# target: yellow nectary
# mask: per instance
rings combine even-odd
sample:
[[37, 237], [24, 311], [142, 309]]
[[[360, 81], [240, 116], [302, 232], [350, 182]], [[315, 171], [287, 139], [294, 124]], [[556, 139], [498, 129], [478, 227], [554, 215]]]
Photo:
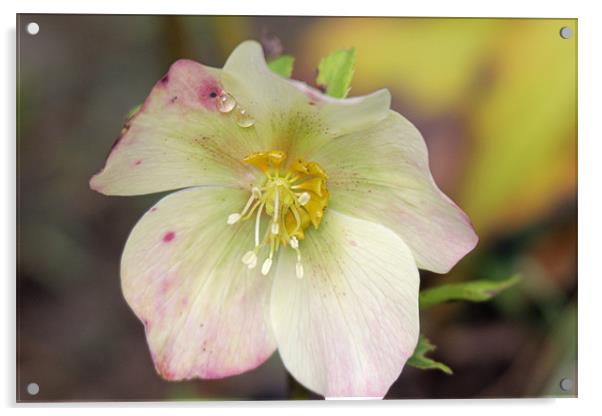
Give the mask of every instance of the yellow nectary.
[[[252, 153], [242, 160], [256, 167], [265, 174], [265, 181], [251, 189], [251, 196], [241, 212], [232, 214], [228, 217], [228, 224], [233, 224], [241, 220], [247, 220], [255, 214], [255, 248], [244, 255], [242, 260], [250, 268], [257, 266], [257, 256], [264, 247], [269, 247], [269, 253], [262, 266], [262, 274], [267, 275], [271, 267], [274, 255], [281, 245], [289, 246], [297, 252], [297, 276], [302, 278], [303, 270], [298, 242], [304, 238], [304, 231], [311, 223], [317, 230], [322, 219], [329, 197], [326, 185], [327, 175], [318, 163], [296, 159], [283, 168], [287, 155], [282, 150], [272, 150], [268, 151]], [[264, 212], [270, 218], [269, 225], [265, 230], [263, 238], [260, 238], [261, 228], [261, 219]]]

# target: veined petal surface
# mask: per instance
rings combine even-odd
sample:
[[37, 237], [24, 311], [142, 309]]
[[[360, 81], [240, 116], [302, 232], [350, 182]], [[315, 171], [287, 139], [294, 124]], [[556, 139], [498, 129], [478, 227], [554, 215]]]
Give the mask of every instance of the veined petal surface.
[[302, 157], [310, 150], [344, 133], [365, 128], [386, 117], [390, 106], [390, 93], [386, 90], [381, 90], [367, 96], [344, 99], [336, 99], [326, 96], [319, 91], [300, 82], [281, 77], [270, 70], [266, 63], [260, 44], [254, 41], [244, 41], [232, 52], [223, 69], [221, 76], [223, 86], [255, 120], [259, 139], [265, 149], [274, 149], [283, 150], [293, 157]]
[[329, 174], [328, 187], [331, 193], [331, 208], [343, 213], [383, 224], [397, 233], [411, 249], [418, 267], [440, 273], [446, 273], [463, 257], [475, 247], [478, 239], [466, 214], [450, 199], [439, 190], [430, 173], [426, 145], [419, 131], [407, 120], [396, 112], [390, 111], [388, 117], [371, 128], [342, 136], [325, 144], [307, 156], [320, 164]]
[[327, 397], [371, 397], [382, 398], [399, 375], [406, 361], [412, 354], [418, 339], [419, 329], [418, 301], [419, 277], [417, 268], [410, 250], [396, 234], [382, 225], [350, 217], [331, 210], [325, 216], [319, 232], [308, 232], [302, 248], [304, 275], [300, 280], [295, 274], [296, 258], [289, 250], [281, 254], [278, 271], [274, 281], [271, 298], [271, 317], [278, 348], [286, 368], [300, 382], [308, 388]]
[[169, 381], [196, 378], [220, 378], [245, 372], [263, 363], [275, 351], [276, 345], [270, 328], [268, 311], [271, 280], [260, 274], [259, 269], [249, 270], [241, 261], [241, 257], [253, 244], [253, 226], [248, 222], [231, 225], [226, 224], [227, 215], [241, 208], [249, 194], [235, 189], [209, 188], [190, 188], [165, 197], [145, 214], [132, 231], [124, 249], [121, 266], [122, 289], [126, 300], [145, 327], [147, 339], [157, 371]]
[[164, 77], [156, 84], [140, 109], [125, 125], [107, 159], [105, 167], [89, 181], [91, 188], [106, 195], [137, 195], [200, 185], [245, 186], [253, 180], [252, 170], [241, 162], [242, 158], [256, 149], [257, 140], [254, 129], [244, 129], [238, 126], [232, 114], [219, 112], [216, 99], [224, 92], [219, 80], [220, 70], [207, 67], [193, 61], [183, 59], [175, 62]]

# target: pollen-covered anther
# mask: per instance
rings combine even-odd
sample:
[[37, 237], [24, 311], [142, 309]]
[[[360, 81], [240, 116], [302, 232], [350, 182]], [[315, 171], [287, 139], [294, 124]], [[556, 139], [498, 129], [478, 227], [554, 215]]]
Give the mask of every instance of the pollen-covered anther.
[[257, 257], [254, 251], [248, 251], [243, 255], [242, 260], [242, 262], [247, 265], [252, 264], [254, 261], [256, 264], [257, 260]]
[[299, 242], [298, 240], [294, 235], [289, 242], [291, 247], [291, 248], [296, 249], [299, 247]]
[[264, 276], [268, 274], [271, 268], [272, 264], [272, 258], [267, 258], [264, 262], [261, 269], [261, 272]]
[[241, 216], [242, 215], [238, 213], [234, 213], [229, 215], [227, 220], [227, 224], [231, 225], [234, 224], [240, 220]]
[[311, 197], [308, 192], [303, 192], [298, 198], [298, 202], [303, 206], [307, 204], [311, 198]]
[[[296, 159], [286, 165], [287, 154], [279, 149], [270, 151], [253, 153], [244, 158], [243, 161], [259, 169], [265, 176], [261, 182], [251, 188], [251, 196], [240, 213], [230, 214], [227, 223], [232, 224], [255, 217], [255, 248], [244, 255], [242, 261], [250, 268], [254, 268], [258, 261], [258, 256], [266, 256], [261, 268], [262, 274], [267, 275], [281, 246], [287, 246], [294, 250], [297, 258], [295, 273], [298, 278], [302, 278], [304, 273], [301, 261], [300, 240], [304, 239], [307, 228], [311, 225], [318, 229], [330, 196], [326, 187], [327, 174], [316, 162], [306, 162], [301, 159]], [[267, 215], [267, 223], [261, 220]]]

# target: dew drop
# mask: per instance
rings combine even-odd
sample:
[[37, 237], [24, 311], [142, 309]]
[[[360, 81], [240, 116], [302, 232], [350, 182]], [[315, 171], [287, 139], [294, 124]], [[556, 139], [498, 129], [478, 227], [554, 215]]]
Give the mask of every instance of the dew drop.
[[239, 107], [238, 107], [236, 115], [236, 121], [238, 125], [239, 126], [245, 128], [251, 127], [255, 124], [255, 120], [243, 109]]
[[225, 93], [217, 97], [217, 107], [220, 112], [224, 113], [228, 113], [232, 111], [235, 107], [236, 106], [236, 102], [234, 98], [229, 94]]

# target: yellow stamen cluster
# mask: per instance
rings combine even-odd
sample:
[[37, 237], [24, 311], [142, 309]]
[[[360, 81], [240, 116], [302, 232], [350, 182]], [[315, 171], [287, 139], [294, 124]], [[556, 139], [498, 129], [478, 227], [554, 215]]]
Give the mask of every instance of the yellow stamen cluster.
[[[250, 268], [257, 266], [257, 256], [264, 248], [269, 249], [268, 255], [263, 264], [261, 270], [264, 275], [268, 274], [272, 265], [274, 255], [281, 246], [288, 246], [297, 252], [296, 274], [300, 279], [303, 275], [303, 269], [299, 247], [299, 241], [305, 238], [305, 230], [311, 223], [317, 230], [322, 219], [329, 197], [326, 185], [327, 175], [318, 163], [296, 159], [285, 169], [281, 169], [287, 157], [285, 152], [278, 150], [252, 153], [242, 160], [254, 166], [265, 174], [265, 179], [261, 185], [252, 187], [251, 196], [241, 212], [232, 214], [228, 217], [227, 224], [233, 224], [241, 220], [250, 219], [255, 213], [255, 248], [244, 254], [242, 261]], [[269, 217], [269, 224], [262, 233], [261, 220], [263, 212]]]

